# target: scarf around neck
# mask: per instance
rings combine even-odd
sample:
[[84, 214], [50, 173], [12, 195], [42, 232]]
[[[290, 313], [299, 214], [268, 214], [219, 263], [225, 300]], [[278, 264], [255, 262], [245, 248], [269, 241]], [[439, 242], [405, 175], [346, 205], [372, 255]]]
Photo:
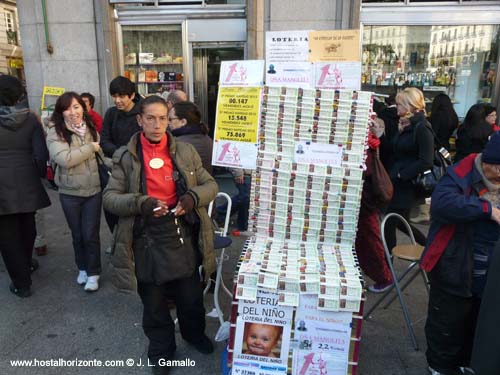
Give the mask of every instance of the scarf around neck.
[[85, 136], [88, 130], [85, 122], [81, 122], [80, 124], [76, 124], [66, 123], [67, 128], [72, 131], [80, 137], [83, 138], [85, 138]]

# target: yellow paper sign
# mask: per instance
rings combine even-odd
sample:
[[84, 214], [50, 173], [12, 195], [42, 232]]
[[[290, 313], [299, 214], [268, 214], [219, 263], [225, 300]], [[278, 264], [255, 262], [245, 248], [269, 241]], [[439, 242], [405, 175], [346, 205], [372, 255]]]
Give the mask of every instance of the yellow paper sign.
[[259, 111], [261, 87], [220, 87], [218, 94], [215, 137], [216, 141], [234, 141], [252, 143], [257, 143], [257, 137], [259, 118]]
[[360, 61], [360, 37], [359, 30], [329, 30], [327, 31], [313, 31], [309, 32], [309, 62], [334, 61], [340, 62], [347, 61]]
[[55, 87], [44, 86], [43, 91], [43, 93], [41, 101], [41, 110], [44, 110], [45, 108], [45, 97], [46, 95], [53, 96], [58, 96], [62, 95], [65, 91], [65, 88]]

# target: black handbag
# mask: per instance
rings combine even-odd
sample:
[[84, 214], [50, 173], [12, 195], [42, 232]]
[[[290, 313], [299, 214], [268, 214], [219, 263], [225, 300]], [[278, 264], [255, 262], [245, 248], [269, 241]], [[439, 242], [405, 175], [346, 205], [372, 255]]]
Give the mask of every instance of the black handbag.
[[102, 192], [107, 185], [111, 174], [111, 170], [105, 163], [101, 156], [97, 151], [95, 154], [96, 155], [96, 159], [99, 176], [101, 188]]
[[428, 127], [432, 132], [434, 139], [434, 160], [432, 168], [417, 175], [412, 181], [416, 191], [417, 195], [425, 198], [430, 197], [442, 176], [446, 173], [446, 168], [451, 165], [451, 161], [449, 159], [450, 155], [444, 146], [442, 146], [432, 128]]

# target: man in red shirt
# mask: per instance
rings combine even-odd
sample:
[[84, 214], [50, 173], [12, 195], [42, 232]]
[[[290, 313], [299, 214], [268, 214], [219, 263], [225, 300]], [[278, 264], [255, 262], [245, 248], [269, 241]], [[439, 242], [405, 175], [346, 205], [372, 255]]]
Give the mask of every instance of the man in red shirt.
[[95, 101], [95, 97], [91, 94], [87, 92], [85, 92], [80, 95], [86, 105], [86, 109], [91, 119], [95, 125], [98, 132], [101, 133], [102, 126], [103, 122], [103, 120], [99, 113], [93, 110], [94, 105]]

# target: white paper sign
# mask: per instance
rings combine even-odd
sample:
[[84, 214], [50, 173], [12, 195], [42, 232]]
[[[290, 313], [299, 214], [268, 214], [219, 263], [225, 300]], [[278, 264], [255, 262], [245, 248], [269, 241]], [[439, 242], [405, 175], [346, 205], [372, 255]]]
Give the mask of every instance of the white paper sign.
[[347, 89], [360, 90], [361, 84], [361, 62], [320, 62], [318, 63], [314, 63], [314, 76], [315, 74], [314, 83], [316, 88], [325, 89]]
[[239, 61], [222, 61], [221, 64], [220, 75], [219, 80], [220, 86], [259, 86], [263, 84], [264, 60], [241, 60]]
[[256, 362], [249, 361], [245, 360], [235, 359], [233, 362], [232, 371], [232, 375], [287, 375], [287, 365], [272, 365]]
[[342, 361], [335, 358], [331, 355], [327, 353], [298, 350], [294, 350], [293, 355], [293, 366], [292, 373], [299, 375], [320, 375], [324, 374], [333, 375], [347, 375], [348, 365], [347, 361]]
[[308, 36], [309, 32], [308, 30], [304, 30], [300, 31], [280, 31], [266, 32], [266, 58], [267, 66], [271, 62], [304, 62], [308, 60], [309, 46]]
[[299, 87], [305, 88], [312, 87], [313, 77], [314, 79], [313, 64], [306, 62], [267, 62], [266, 69], [266, 85], [271, 86], [276, 86]]
[[327, 165], [339, 167], [341, 166], [343, 151], [343, 147], [335, 144], [329, 144], [305, 142], [296, 142], [294, 150], [294, 161], [297, 163], [320, 165]]
[[259, 290], [255, 301], [240, 300], [238, 304], [238, 314], [234, 346], [234, 358], [263, 363], [278, 365], [286, 365], [288, 361], [288, 356], [290, 348], [290, 342], [293, 307], [279, 305], [279, 295], [275, 293], [266, 292]]
[[215, 139], [213, 146], [212, 165], [249, 169], [255, 169], [258, 150], [256, 144], [232, 141], [216, 141]]

